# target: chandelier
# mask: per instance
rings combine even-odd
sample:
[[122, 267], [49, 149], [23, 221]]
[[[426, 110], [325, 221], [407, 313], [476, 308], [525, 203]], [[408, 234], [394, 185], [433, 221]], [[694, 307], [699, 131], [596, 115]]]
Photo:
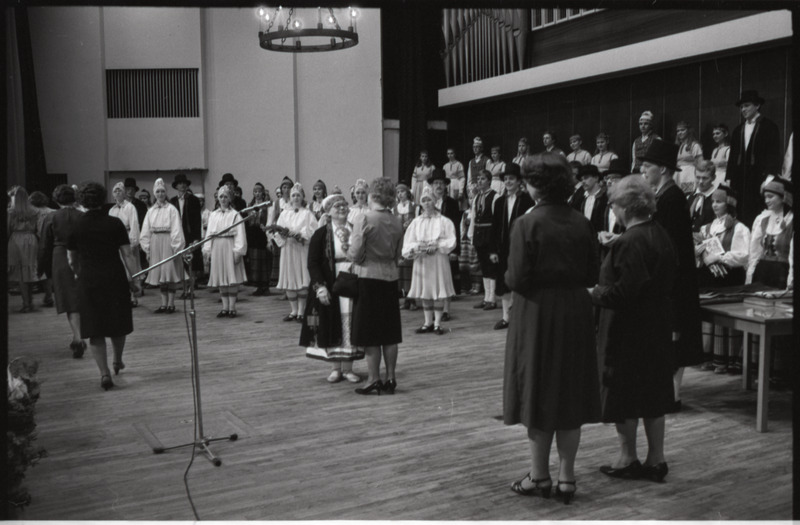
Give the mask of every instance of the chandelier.
[[[358, 37], [356, 23], [358, 12], [352, 8], [347, 8], [347, 13], [349, 20], [349, 25], [346, 30], [341, 27], [332, 8], [327, 8], [327, 13], [323, 14], [323, 8], [317, 8], [317, 21], [315, 27], [304, 27], [304, 21], [295, 14], [294, 8], [288, 9], [288, 15], [282, 18], [286, 10], [278, 6], [271, 15], [267, 8], [259, 8], [257, 12], [259, 19], [259, 39], [260, 47], [267, 50], [296, 53], [301, 52], [316, 52], [337, 50], [350, 48], [358, 44]], [[277, 30], [272, 29], [277, 23]]]

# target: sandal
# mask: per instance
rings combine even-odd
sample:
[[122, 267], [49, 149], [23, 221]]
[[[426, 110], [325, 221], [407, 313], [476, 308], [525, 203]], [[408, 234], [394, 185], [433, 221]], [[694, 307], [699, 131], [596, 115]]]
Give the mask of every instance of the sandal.
[[[558, 480], [557, 485], [555, 491], [555, 496], [563, 501], [564, 504], [569, 504], [573, 498], [575, 494], [576, 490], [576, 481], [568, 481]], [[565, 485], [575, 487], [571, 490], [565, 491], [561, 489], [561, 485]]]
[[[512, 483], [511, 490], [518, 494], [526, 496], [540, 496], [549, 500], [552, 487], [551, 477], [533, 480], [529, 471], [522, 480]], [[522, 486], [522, 485], [525, 480], [532, 482], [534, 486], [527, 489]], [[546, 486], [540, 486], [540, 483], [550, 482], [550, 484]]]

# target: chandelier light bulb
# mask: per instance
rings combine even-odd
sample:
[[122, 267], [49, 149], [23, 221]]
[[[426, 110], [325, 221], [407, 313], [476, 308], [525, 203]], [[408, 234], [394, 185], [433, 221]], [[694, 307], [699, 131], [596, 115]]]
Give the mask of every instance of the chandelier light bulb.
[[301, 25], [301, 23], [299, 20], [295, 19], [292, 23], [292, 28], [295, 29], [300, 29]]
[[335, 23], [334, 22], [334, 17], [330, 15], [329, 15], [327, 19], [327, 22], [331, 24]]
[[258, 16], [260, 17], [264, 17], [265, 13], [264, 9], [263, 8], [259, 8], [258, 12]]
[[356, 18], [358, 14], [358, 12], [354, 9], [350, 8], [349, 10], [351, 18]]

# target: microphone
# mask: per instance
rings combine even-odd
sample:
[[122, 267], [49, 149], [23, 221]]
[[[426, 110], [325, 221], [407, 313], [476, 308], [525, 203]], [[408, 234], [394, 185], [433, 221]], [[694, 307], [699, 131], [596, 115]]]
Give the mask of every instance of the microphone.
[[238, 213], [243, 213], [251, 211], [261, 207], [264, 207], [272, 204], [272, 202], [270, 201], [266, 201], [262, 203], [260, 203], [243, 209]]

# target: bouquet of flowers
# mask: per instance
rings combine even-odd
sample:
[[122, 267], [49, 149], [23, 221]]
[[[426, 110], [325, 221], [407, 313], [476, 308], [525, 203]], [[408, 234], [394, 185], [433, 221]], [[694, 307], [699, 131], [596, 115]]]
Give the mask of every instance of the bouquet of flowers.
[[6, 497], [9, 513], [30, 503], [31, 497], [22, 483], [27, 468], [34, 465], [47, 454], [44, 448], [35, 444], [36, 437], [35, 404], [39, 397], [40, 384], [36, 378], [39, 364], [37, 360], [22, 357], [13, 360], [7, 368], [8, 392], [8, 404], [7, 454], [8, 468], [5, 474], [8, 490]]

